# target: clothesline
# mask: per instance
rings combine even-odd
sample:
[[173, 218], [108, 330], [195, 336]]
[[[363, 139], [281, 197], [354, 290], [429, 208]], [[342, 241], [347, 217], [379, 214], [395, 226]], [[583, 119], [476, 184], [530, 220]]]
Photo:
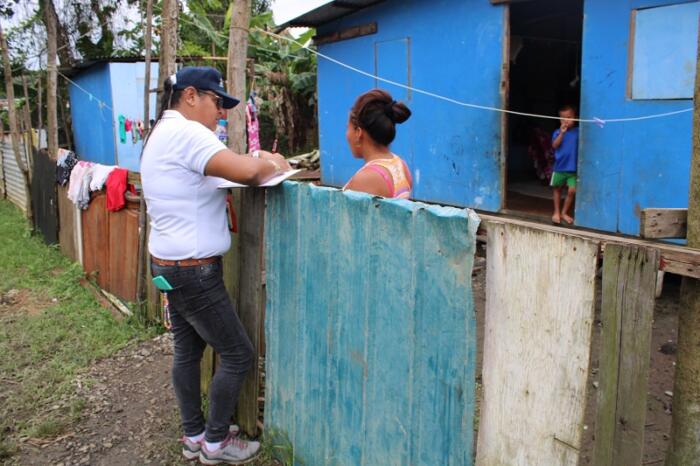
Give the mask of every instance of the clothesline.
[[57, 71], [57, 74], [75, 86], [80, 90], [85, 93], [90, 97], [90, 100], [96, 100], [100, 109], [105, 108], [109, 109], [110, 111], [114, 111], [107, 103], [103, 101], [96, 96], [79, 85], [75, 82], [59, 71]]
[[[357, 73], [385, 83], [393, 85], [413, 92], [431, 97], [465, 107], [520, 116], [538, 118], [559, 120], [560, 116], [546, 115], [516, 111], [465, 102], [390, 80], [354, 67], [311, 48], [293, 39], [268, 31], [256, 27], [250, 30], [260, 32], [275, 38], [297, 44], [302, 48], [324, 59]], [[690, 108], [674, 111], [635, 117], [617, 118], [600, 118], [596, 117], [588, 118], [576, 118], [572, 120], [582, 123], [593, 123], [602, 127], [605, 123], [613, 123], [637, 121], [660, 118], [685, 113], [692, 112], [694, 108]]]

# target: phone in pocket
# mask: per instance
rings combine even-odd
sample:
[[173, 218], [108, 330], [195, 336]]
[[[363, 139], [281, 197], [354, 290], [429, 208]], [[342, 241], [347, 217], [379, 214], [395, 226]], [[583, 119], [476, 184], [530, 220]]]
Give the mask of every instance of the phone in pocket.
[[164, 276], [160, 275], [153, 277], [152, 280], [154, 284], [159, 290], [164, 291], [170, 291], [174, 289]]

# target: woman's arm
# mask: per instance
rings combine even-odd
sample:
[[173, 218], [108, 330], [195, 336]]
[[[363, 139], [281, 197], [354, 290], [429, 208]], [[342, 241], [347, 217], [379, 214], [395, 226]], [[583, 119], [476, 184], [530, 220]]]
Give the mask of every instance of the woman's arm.
[[234, 182], [251, 186], [259, 186], [274, 176], [290, 169], [288, 162], [279, 154], [273, 154], [264, 151], [260, 151], [260, 158], [255, 158], [239, 155], [227, 149], [224, 149], [217, 153], [210, 159], [205, 168], [205, 175], [223, 178]]

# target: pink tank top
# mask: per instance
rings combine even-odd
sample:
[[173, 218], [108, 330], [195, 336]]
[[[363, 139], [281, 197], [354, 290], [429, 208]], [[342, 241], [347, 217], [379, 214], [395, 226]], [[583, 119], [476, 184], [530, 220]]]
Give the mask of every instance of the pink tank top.
[[[409, 199], [411, 194], [412, 186], [412, 181], [410, 171], [405, 163], [400, 157], [393, 155], [392, 159], [376, 159], [365, 164], [353, 177], [365, 169], [371, 170], [381, 175], [385, 181], [392, 198]], [[343, 188], [345, 190], [352, 180], [352, 177]]]

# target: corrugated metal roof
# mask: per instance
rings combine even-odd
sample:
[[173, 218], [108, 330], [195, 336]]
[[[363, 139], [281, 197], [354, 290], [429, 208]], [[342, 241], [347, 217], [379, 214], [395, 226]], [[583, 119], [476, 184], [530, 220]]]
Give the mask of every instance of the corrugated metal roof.
[[314, 28], [360, 10], [382, 2], [385, 0], [334, 0], [287, 22], [279, 26], [278, 31], [290, 27], [310, 27]]

